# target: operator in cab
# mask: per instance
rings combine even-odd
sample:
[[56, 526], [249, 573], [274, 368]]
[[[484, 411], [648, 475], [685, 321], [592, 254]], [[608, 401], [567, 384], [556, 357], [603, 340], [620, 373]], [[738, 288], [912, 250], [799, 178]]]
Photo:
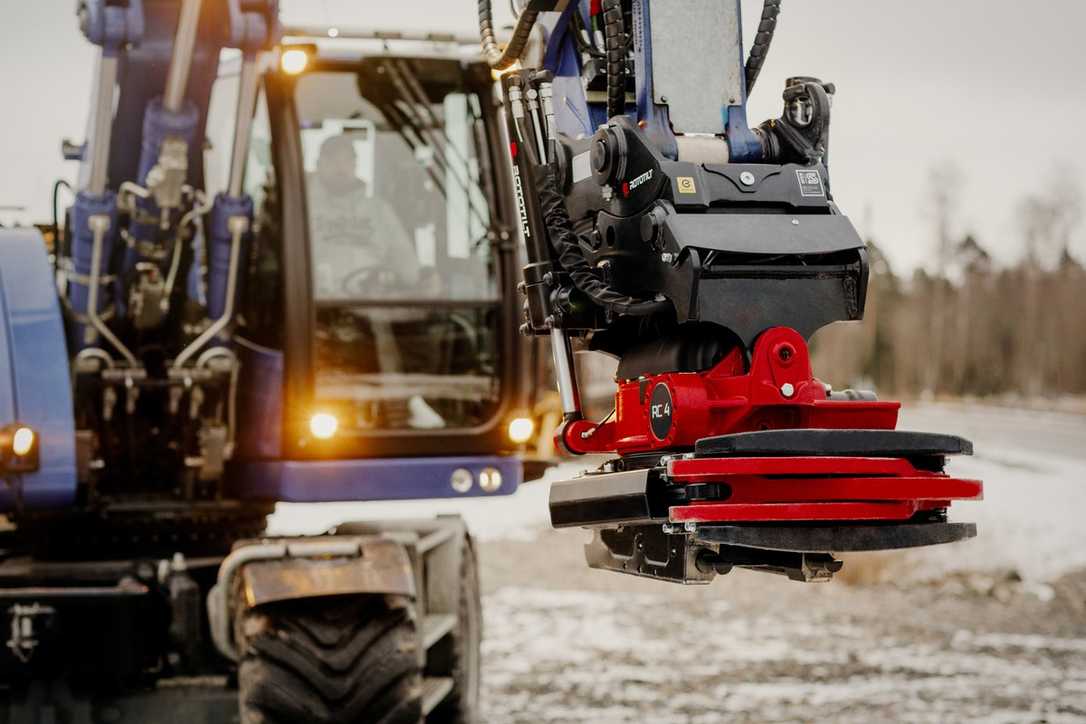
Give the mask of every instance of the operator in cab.
[[356, 173], [358, 158], [350, 131], [326, 138], [320, 147], [315, 171], [307, 184], [311, 230], [316, 248], [314, 278], [317, 296], [326, 299], [368, 298], [403, 296], [415, 288], [419, 280], [419, 265], [415, 249], [403, 224], [389, 203], [377, 194], [371, 194], [366, 183]]

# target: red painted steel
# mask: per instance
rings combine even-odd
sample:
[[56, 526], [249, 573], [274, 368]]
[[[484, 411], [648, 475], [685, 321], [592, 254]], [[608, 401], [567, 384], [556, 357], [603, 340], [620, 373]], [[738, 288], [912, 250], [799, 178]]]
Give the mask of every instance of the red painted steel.
[[904, 477], [890, 477], [808, 478], [776, 478], [744, 477], [728, 478], [727, 485], [732, 489], [726, 503], [771, 503], [827, 501], [977, 500], [983, 495], [980, 481], [952, 478], [944, 476]]
[[[896, 519], [904, 511], [946, 507], [954, 500], [980, 500], [983, 494], [983, 486], [979, 481], [949, 477], [943, 473], [919, 470], [904, 458], [818, 457], [749, 458], [706, 458], [673, 460], [667, 464], [668, 477], [673, 484], [719, 483], [727, 485], [726, 500], [696, 501], [689, 505], [672, 507], [670, 514], [674, 522], [699, 521], [758, 520], [763, 521]], [[876, 508], [819, 507], [822, 503], [879, 504]], [[857, 510], [876, 517], [859, 518], [851, 517]], [[796, 519], [797, 510], [816, 517]], [[897, 502], [906, 506], [898, 509], [884, 507]], [[761, 512], [751, 512], [751, 506], [757, 507]]]
[[[669, 373], [618, 382], [613, 416], [602, 424], [584, 420], [570, 422], [559, 431], [560, 439], [571, 452], [628, 454], [690, 451], [699, 439], [733, 433], [778, 429], [895, 429], [900, 403], [857, 400], [829, 400], [825, 386], [812, 375], [807, 341], [791, 328], [772, 328], [756, 341], [748, 367], [742, 350], [736, 348], [710, 370], [698, 373]], [[674, 485], [717, 484], [728, 487], [705, 494], [728, 496], [723, 499], [704, 500], [670, 508], [671, 522], [699, 522], [906, 521], [921, 511], [945, 508], [954, 500], [976, 500], [982, 498], [982, 483], [915, 467], [909, 459], [898, 457], [796, 456], [762, 457], [677, 458], [666, 464], [667, 479]]]
[[[800, 334], [789, 328], [773, 328], [763, 333], [754, 346], [749, 372], [745, 372], [743, 350], [735, 349], [709, 371], [694, 373], [670, 373], [619, 382], [612, 419], [602, 424], [576, 420], [561, 430], [565, 446], [574, 453], [616, 453], [623, 455], [646, 452], [689, 449], [701, 438], [732, 433], [769, 429], [820, 428], [849, 429], [894, 429], [900, 404], [895, 402], [829, 400], [824, 385], [812, 375], [807, 344]], [[654, 433], [650, 424], [652, 394], [662, 384], [668, 392], [670, 425], [662, 438]]]
[[836, 521], [906, 521], [922, 508], [915, 501], [897, 501], [893, 502], [832, 502], [810, 503], [707, 504], [673, 507], [670, 512], [670, 520], [675, 523], [769, 522]]
[[[827, 456], [810, 457], [799, 456], [795, 457], [744, 457], [676, 459], [667, 464], [667, 474], [673, 480], [687, 483], [726, 480], [729, 476], [746, 475], [886, 475], [915, 476], [926, 474], [916, 469], [909, 461], [903, 458], [884, 458]], [[939, 473], [925, 473], [934, 477]]]

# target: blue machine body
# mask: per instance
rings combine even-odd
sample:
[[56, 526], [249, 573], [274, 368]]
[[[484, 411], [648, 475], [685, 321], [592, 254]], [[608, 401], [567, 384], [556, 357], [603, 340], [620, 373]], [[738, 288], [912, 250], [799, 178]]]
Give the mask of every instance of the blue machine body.
[[40, 469], [35, 472], [8, 476], [6, 485], [0, 486], [0, 511], [67, 507], [75, 501], [77, 484], [74, 422], [67, 351], [60, 308], [44, 241], [36, 230], [0, 230], [0, 424], [20, 423], [32, 427], [39, 436]]
[[[239, 465], [231, 490], [238, 498], [275, 500], [286, 502], [376, 501], [444, 498], [488, 497], [513, 494], [522, 480], [522, 464], [518, 458], [510, 456], [467, 456], [463, 457], [430, 457], [313, 461], [278, 461], [243, 463]], [[490, 492], [483, 491], [478, 484], [482, 473], [487, 469], [499, 471], [501, 483], [497, 490]], [[471, 472], [473, 483], [465, 492], [456, 491], [451, 484], [452, 473], [461, 469]]]

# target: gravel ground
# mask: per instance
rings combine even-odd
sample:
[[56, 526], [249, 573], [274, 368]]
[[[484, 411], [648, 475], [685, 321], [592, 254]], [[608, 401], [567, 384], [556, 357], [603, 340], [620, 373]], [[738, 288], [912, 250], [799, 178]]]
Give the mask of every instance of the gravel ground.
[[[971, 542], [908, 552], [845, 558], [845, 570], [830, 584], [803, 584], [739, 570], [705, 587], [688, 588], [586, 569], [580, 556], [585, 533], [542, 531], [534, 541], [491, 540], [482, 546], [486, 623], [484, 692], [487, 722], [769, 722], [773, 721], [1086, 722], [1086, 550], [1081, 537], [1086, 495], [1086, 416], [955, 405], [910, 406], [902, 420], [901, 428], [962, 433], [976, 442], [977, 456], [953, 463], [955, 474], [985, 479], [986, 501], [955, 506], [955, 517], [979, 522], [980, 536]], [[524, 494], [543, 497], [529, 485]]]
[[742, 570], [704, 587], [686, 588], [582, 568], [579, 534], [548, 532], [534, 542], [490, 542], [481, 547], [485, 591], [484, 696], [487, 723], [585, 722], [908, 721], [1062, 722], [1086, 721], [1086, 571], [1068, 574], [1050, 583], [1022, 582], [1015, 574], [952, 574], [937, 583], [897, 584], [800, 584]]

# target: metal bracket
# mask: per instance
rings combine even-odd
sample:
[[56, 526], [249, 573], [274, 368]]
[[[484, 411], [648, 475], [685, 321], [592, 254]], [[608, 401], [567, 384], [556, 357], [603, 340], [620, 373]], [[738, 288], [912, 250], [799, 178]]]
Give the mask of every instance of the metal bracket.
[[659, 525], [642, 525], [593, 530], [593, 540], [585, 546], [585, 556], [589, 567], [685, 584], [707, 584], [716, 576], [716, 570], [698, 566], [698, 556], [704, 548], [694, 545], [686, 535], [665, 533]]
[[11, 617], [10, 627], [11, 635], [6, 644], [16, 658], [24, 664], [29, 663], [39, 642], [35, 630], [35, 621], [39, 619], [49, 619], [55, 614], [55, 608], [35, 603], [28, 605], [16, 604], [9, 609]]

